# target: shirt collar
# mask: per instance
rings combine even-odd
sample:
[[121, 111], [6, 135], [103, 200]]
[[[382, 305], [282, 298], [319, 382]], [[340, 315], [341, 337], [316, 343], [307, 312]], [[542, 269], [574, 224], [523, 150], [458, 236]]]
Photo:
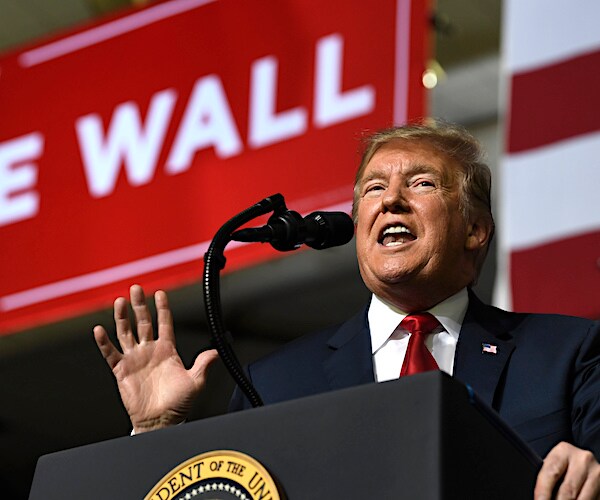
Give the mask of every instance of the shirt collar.
[[[396, 307], [384, 301], [373, 293], [367, 316], [371, 336], [372, 352], [377, 352], [388, 339], [400, 323], [408, 314]], [[467, 289], [464, 288], [457, 293], [427, 310], [436, 317], [446, 331], [457, 340], [468, 307], [469, 301]]]

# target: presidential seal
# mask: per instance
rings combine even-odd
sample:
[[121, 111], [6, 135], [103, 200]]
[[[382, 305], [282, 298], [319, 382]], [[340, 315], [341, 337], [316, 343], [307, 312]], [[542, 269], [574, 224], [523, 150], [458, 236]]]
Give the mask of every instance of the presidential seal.
[[192, 458], [181, 464], [164, 476], [145, 498], [145, 500], [282, 500], [275, 482], [265, 468], [257, 461], [251, 457], [240, 452], [227, 450], [219, 450], [205, 453]]

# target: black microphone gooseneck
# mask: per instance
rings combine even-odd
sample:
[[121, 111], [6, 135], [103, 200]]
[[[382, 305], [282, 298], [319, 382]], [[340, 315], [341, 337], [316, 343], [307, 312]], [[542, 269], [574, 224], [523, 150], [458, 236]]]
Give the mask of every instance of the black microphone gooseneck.
[[231, 241], [231, 233], [242, 225], [273, 210], [285, 210], [285, 203], [282, 194], [276, 194], [261, 201], [236, 215], [224, 224], [216, 233], [204, 257], [204, 264], [203, 287], [206, 316], [212, 335], [213, 345], [217, 350], [226, 368], [236, 383], [247, 397], [253, 407], [263, 406], [262, 399], [244, 372], [239, 361], [226, 337], [226, 330], [223, 322], [220, 295], [220, 271], [225, 267], [226, 259], [224, 255], [225, 246]]
[[[296, 212], [288, 210], [282, 194], [276, 194], [266, 198], [238, 214], [225, 223], [216, 233], [204, 257], [203, 288], [207, 320], [211, 331], [213, 343], [231, 376], [254, 407], [263, 406], [262, 399], [244, 372], [226, 336], [226, 331], [222, 318], [220, 295], [220, 271], [225, 267], [226, 259], [224, 255], [225, 246], [232, 240], [251, 242], [268, 242], [276, 249], [282, 251], [294, 250], [305, 243], [313, 248], [322, 249], [347, 243], [353, 237], [354, 225], [349, 216], [342, 212], [315, 212], [304, 218]], [[273, 214], [269, 219], [267, 225], [260, 228], [252, 228], [236, 231], [241, 226], [273, 210]]]

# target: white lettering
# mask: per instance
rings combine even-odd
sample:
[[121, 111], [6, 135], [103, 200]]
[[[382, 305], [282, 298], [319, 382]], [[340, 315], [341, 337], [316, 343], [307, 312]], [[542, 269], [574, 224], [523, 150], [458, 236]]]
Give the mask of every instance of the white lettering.
[[39, 193], [33, 190], [37, 182], [38, 173], [37, 166], [31, 161], [40, 157], [43, 151], [44, 139], [43, 135], [37, 131], [11, 140], [0, 143], [0, 226], [12, 223], [33, 217], [39, 212]]
[[249, 122], [249, 134], [248, 141], [251, 146], [255, 148], [264, 146], [303, 134], [307, 127], [307, 112], [303, 107], [297, 107], [275, 115], [277, 92], [277, 75], [278, 61], [273, 57], [265, 57], [254, 62], [252, 69]]
[[76, 128], [89, 190], [92, 196], [99, 198], [110, 195], [114, 190], [121, 165], [124, 163], [128, 181], [136, 187], [150, 182], [154, 175], [158, 158], [176, 99], [176, 93], [172, 90], [168, 89], [154, 94], [149, 107], [145, 128], [141, 123], [140, 113], [136, 103], [132, 101], [121, 104], [115, 110], [105, 138], [103, 134], [101, 117], [95, 113], [77, 119]]
[[214, 146], [217, 156], [224, 158], [230, 157], [241, 153], [243, 146], [226, 96], [220, 78], [214, 74], [198, 80], [195, 85], [167, 162], [166, 169], [170, 174], [177, 174], [185, 171], [190, 168], [194, 155], [199, 149]]
[[343, 121], [367, 114], [373, 110], [375, 102], [375, 92], [373, 86], [367, 85], [342, 93], [341, 88], [343, 61], [343, 38], [336, 33], [320, 39], [317, 45], [316, 56], [314, 118], [315, 126], [322, 128]]

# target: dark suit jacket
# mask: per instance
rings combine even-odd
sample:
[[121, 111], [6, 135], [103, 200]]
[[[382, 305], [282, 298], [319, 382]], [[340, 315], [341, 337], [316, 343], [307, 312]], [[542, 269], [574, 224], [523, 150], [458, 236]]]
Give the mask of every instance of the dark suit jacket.
[[[593, 451], [600, 460], [600, 322], [558, 315], [527, 314], [511, 313], [484, 304], [471, 293], [469, 307], [462, 326], [455, 354], [454, 377], [473, 388], [482, 400], [494, 408], [500, 415], [540, 456], [544, 456], [557, 442], [566, 441]], [[365, 309], [340, 326], [302, 337], [288, 344], [277, 352], [249, 366], [248, 375], [266, 404], [274, 403], [374, 381], [370, 336]], [[243, 394], [236, 389], [229, 409], [234, 410], [250, 407]], [[482, 353], [482, 342], [497, 345], [497, 354]]]

